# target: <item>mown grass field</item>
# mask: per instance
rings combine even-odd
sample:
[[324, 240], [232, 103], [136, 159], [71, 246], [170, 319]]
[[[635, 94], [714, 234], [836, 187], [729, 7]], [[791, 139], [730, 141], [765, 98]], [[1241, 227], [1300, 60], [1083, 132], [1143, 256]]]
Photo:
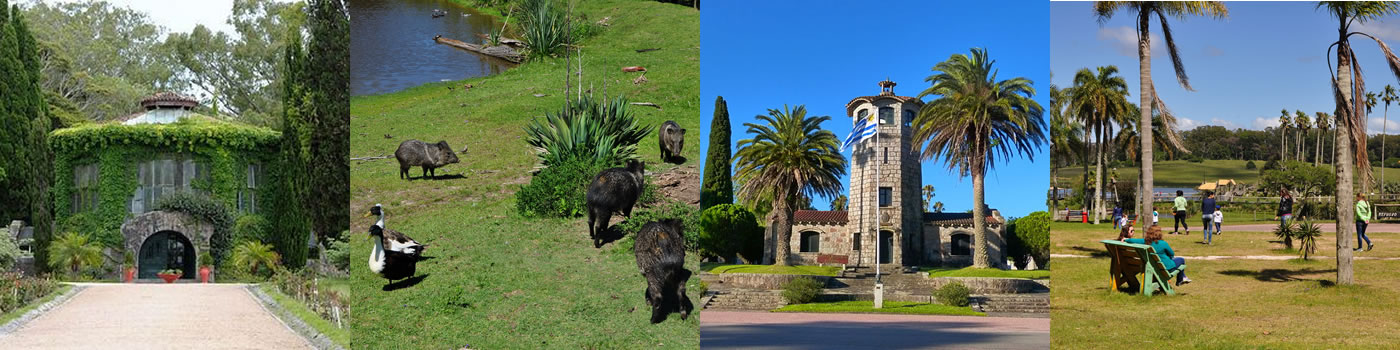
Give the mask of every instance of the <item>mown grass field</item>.
[[730, 265], [707, 263], [701, 266], [702, 271], [715, 274], [730, 273], [780, 274], [795, 275], [836, 276], [840, 269], [838, 266], [810, 266], [804, 265], [790, 266], [768, 265]]
[[[1247, 160], [1206, 160], [1200, 163], [1194, 163], [1183, 160], [1154, 162], [1154, 185], [1162, 187], [1187, 187], [1194, 188], [1205, 182], [1221, 179], [1232, 179], [1244, 183], [1258, 183], [1260, 174], [1257, 169], [1246, 169]], [[1062, 186], [1070, 188], [1082, 180], [1083, 166], [1059, 168], [1056, 177]], [[1135, 167], [1130, 168], [1114, 168], [1118, 179], [1136, 179], [1140, 170]], [[1385, 178], [1387, 182], [1400, 181], [1400, 169], [1387, 169]], [[1376, 177], [1380, 178], [1380, 167], [1372, 167]], [[1267, 161], [1255, 161], [1256, 167], [1263, 167]], [[1330, 171], [1331, 165], [1321, 164]], [[1093, 171], [1094, 167], [1091, 163], [1088, 171]]]
[[[657, 325], [649, 324], [650, 310], [643, 297], [646, 286], [631, 253], [609, 246], [593, 249], [584, 218], [564, 219], [527, 218], [516, 214], [514, 193], [527, 182], [537, 158], [523, 139], [523, 128], [533, 117], [556, 111], [563, 105], [563, 59], [530, 62], [495, 76], [425, 85], [396, 93], [352, 98], [351, 157], [391, 155], [399, 143], [407, 139], [446, 140], [456, 149], [469, 148], [461, 163], [439, 169], [435, 180], [400, 180], [395, 160], [351, 161], [353, 251], [367, 254], [373, 247], [366, 230], [374, 219], [359, 217], [377, 202], [385, 205], [388, 227], [408, 234], [429, 246], [417, 272], [422, 278], [408, 287], [385, 291], [387, 281], [367, 271], [363, 254], [353, 260], [351, 284], [356, 348], [447, 349], [470, 348], [698, 348], [698, 316], [683, 321], [676, 315]], [[642, 0], [578, 1], [575, 13], [593, 21], [610, 16], [611, 25], [582, 43], [585, 87], [601, 95], [606, 81], [608, 95], [624, 94], [633, 102], [653, 102], [663, 108], [631, 106], [642, 122], [653, 127], [672, 119], [687, 129], [685, 155], [692, 166], [698, 159], [699, 20], [698, 10], [682, 6]], [[655, 133], [637, 146], [650, 171], [660, 172], [673, 166], [660, 164]], [[622, 73], [621, 66], [645, 65], [649, 82], [632, 84], [638, 73]], [[690, 297], [698, 302], [698, 274], [689, 283]], [[689, 269], [698, 270], [698, 258], [690, 255]], [[642, 48], [662, 48], [653, 52], [637, 53]], [[459, 86], [468, 83], [475, 85], [467, 92]]]
[[[1202, 244], [1203, 235], [1197, 222], [1190, 235], [1178, 234], [1164, 234], [1164, 238], [1178, 255], [1189, 256], [1257, 256], [1261, 255], [1282, 256], [1300, 256], [1296, 250], [1287, 250], [1282, 241], [1271, 232], [1247, 232], [1234, 229], [1227, 225], [1223, 227], [1225, 234], [1213, 236], [1211, 245]], [[1106, 254], [1101, 240], [1117, 238], [1118, 233], [1110, 224], [1053, 223], [1051, 227], [1051, 254], [1087, 255]], [[1372, 251], [1355, 253], [1359, 257], [1400, 257], [1400, 232], [1382, 232], [1374, 228], [1367, 235], [1376, 246]], [[1331, 257], [1336, 256], [1336, 233], [1324, 232], [1317, 239], [1317, 249], [1315, 254]], [[1300, 247], [1300, 243], [1295, 239], [1294, 248]], [[1140, 229], [1135, 237], [1143, 238]], [[1357, 245], [1352, 240], [1351, 247]], [[1168, 232], [1171, 226], [1166, 226]]]
[[872, 301], [842, 301], [838, 302], [829, 302], [788, 305], [771, 311], [776, 312], [799, 312], [822, 313], [873, 313], [919, 315], [945, 315], [968, 316], [986, 316], [985, 313], [974, 311], [967, 307], [959, 307], [928, 303], [903, 302], [895, 301], [886, 301], [881, 309], [875, 309]]
[[[1081, 258], [1053, 258], [1055, 289], [1051, 296], [1051, 338], [1053, 347], [1082, 348], [1140, 348], [1155, 347], [1244, 349], [1385, 348], [1400, 342], [1400, 335], [1392, 331], [1400, 326], [1400, 318], [1394, 317], [1394, 310], [1400, 309], [1400, 276], [1396, 275], [1400, 260], [1354, 260], [1355, 286], [1335, 286], [1335, 258], [1308, 260], [1187, 259], [1187, 273], [1195, 282], [1177, 288], [1178, 296], [1157, 295], [1151, 298], [1109, 290], [1107, 274], [1109, 261], [1098, 240], [1110, 238], [1111, 225], [1102, 230], [1080, 224], [1052, 226], [1052, 253], [1090, 256]], [[1272, 234], [1228, 231], [1211, 247], [1190, 242], [1201, 239], [1199, 233], [1191, 237], [1172, 235], [1166, 237], [1179, 256], [1227, 255], [1263, 255], [1296, 256], [1294, 252], [1281, 250], [1282, 244], [1267, 242]], [[1400, 250], [1378, 242], [1375, 250], [1357, 256], [1400, 257]], [[1335, 243], [1325, 233], [1318, 243], [1319, 254], [1335, 255]], [[1371, 239], [1397, 242], [1395, 233], [1377, 233]]]
[[949, 268], [935, 267], [933, 268], [925, 268], [921, 271], [929, 272], [929, 278], [944, 277], [980, 277], [1005, 278], [1045, 279], [1050, 277], [1050, 270], [1005, 270], [986, 268], [975, 268], [971, 267], [959, 268]]

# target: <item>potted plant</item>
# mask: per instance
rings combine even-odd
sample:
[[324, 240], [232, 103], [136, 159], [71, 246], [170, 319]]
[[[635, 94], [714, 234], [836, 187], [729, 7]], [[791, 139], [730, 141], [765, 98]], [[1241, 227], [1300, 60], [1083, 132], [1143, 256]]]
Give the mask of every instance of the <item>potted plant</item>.
[[213, 262], [213, 260], [208, 251], [200, 253], [199, 260], [199, 264], [200, 266], [198, 272], [201, 283], [209, 283], [211, 277]]
[[159, 272], [157, 274], [158, 277], [164, 280], [168, 283], [172, 283], [183, 275], [183, 271], [179, 269], [167, 269]]
[[136, 274], [137, 270], [136, 269], [133, 255], [129, 251], [124, 253], [124, 277], [123, 281], [127, 283], [132, 283]]

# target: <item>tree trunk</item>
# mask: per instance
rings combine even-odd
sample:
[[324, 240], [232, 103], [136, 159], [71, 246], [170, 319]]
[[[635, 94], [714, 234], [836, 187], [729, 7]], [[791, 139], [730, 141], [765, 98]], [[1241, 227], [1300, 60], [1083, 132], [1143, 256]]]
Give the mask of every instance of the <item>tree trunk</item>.
[[[1095, 180], [1093, 219], [1093, 224], [1099, 224], [1101, 217], [1103, 205], [1103, 194], [1102, 187], [1104, 151], [1103, 132], [1101, 131], [1096, 134], [1097, 147], [1098, 149], [1095, 161]], [[977, 228], [980, 233], [981, 228]]]
[[985, 174], [974, 169], [973, 176], [973, 206], [974, 246], [973, 267], [978, 268], [987, 268], [992, 266], [990, 259], [987, 245], [986, 218], [987, 214], [984, 209], [984, 180]]
[[[1139, 197], [1140, 207], [1145, 208], [1138, 214], [1151, 213], [1146, 209], [1152, 207], [1155, 195], [1153, 161], [1154, 163], [1152, 112], [1153, 107], [1152, 100], [1154, 93], [1154, 88], [1151, 82], [1151, 60], [1149, 26], [1149, 12], [1139, 12], [1138, 34], [1139, 34], [1138, 46], [1140, 70], [1139, 74], [1140, 88], [1140, 110], [1139, 131], [1141, 143], [1140, 148], [1140, 154], [1142, 159], [1140, 167], [1140, 186], [1143, 190], [1143, 195]], [[1144, 232], [1150, 220], [1138, 220], [1144, 222]]]
[[1387, 158], [1385, 150], [1386, 146], [1385, 142], [1386, 136], [1386, 130], [1388, 122], [1388, 107], [1389, 103], [1386, 103], [1383, 114], [1382, 143], [1380, 158], [1381, 164], [1380, 190], [1383, 195], [1386, 191], [1385, 184], [1385, 170], [1387, 166], [1385, 162]]
[[1344, 29], [1341, 34], [1342, 43], [1338, 49], [1337, 87], [1341, 92], [1345, 106], [1338, 105], [1335, 112], [1338, 117], [1335, 140], [1336, 155], [1334, 168], [1337, 178], [1337, 186], [1334, 198], [1336, 213], [1337, 285], [1353, 285], [1352, 251], [1349, 245], [1354, 217], [1353, 204], [1350, 200], [1353, 196], [1353, 171], [1354, 163], [1350, 138], [1352, 117], [1345, 111], [1351, 104], [1354, 93], [1354, 88], [1351, 76], [1350, 47], [1346, 40], [1346, 34]]
[[1321, 157], [1321, 152], [1322, 150], [1321, 145], [1322, 141], [1322, 137], [1325, 132], [1323, 130], [1319, 130], [1316, 140], [1315, 145], [1315, 151], [1313, 164], [1315, 167], [1319, 165], [1319, 160]]
[[764, 251], [762, 259], [762, 264], [766, 265], [770, 265], [774, 264], [776, 245], [776, 241], [778, 225], [777, 223], [778, 219], [777, 211], [771, 209], [767, 218], [768, 225], [765, 231], [764, 244]]
[[777, 235], [776, 250], [775, 264], [783, 266], [791, 266], [790, 255], [791, 221], [793, 214], [789, 201], [785, 199], [775, 199], [774, 204], [774, 211], [778, 213], [777, 220], [775, 226]]

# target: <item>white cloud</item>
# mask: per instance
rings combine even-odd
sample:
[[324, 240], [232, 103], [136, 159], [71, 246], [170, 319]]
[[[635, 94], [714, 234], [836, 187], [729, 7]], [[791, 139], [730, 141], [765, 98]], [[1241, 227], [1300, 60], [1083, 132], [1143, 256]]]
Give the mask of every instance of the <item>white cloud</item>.
[[1367, 133], [1374, 135], [1382, 133], [1382, 129], [1383, 124], [1385, 127], [1384, 131], [1388, 134], [1394, 135], [1395, 134], [1400, 133], [1400, 122], [1399, 118], [1392, 118], [1387, 122], [1381, 117], [1372, 117], [1368, 119], [1367, 128]]
[[1209, 125], [1215, 125], [1224, 127], [1228, 129], [1233, 129], [1238, 128], [1234, 122], [1217, 118], [1212, 118]]
[[1177, 124], [1177, 129], [1182, 131], [1195, 129], [1197, 127], [1203, 125], [1198, 122], [1188, 118], [1178, 117], [1176, 118]]
[[[1122, 26], [1118, 27], [1110, 27], [1100, 28], [1097, 34], [1097, 38], [1101, 41], [1105, 41], [1122, 55], [1130, 57], [1137, 57], [1137, 42], [1138, 38], [1136, 30], [1128, 26]], [[1151, 49], [1154, 52], [1163, 50], [1163, 42], [1159, 36], [1155, 33], [1150, 33]]]
[[1279, 127], [1279, 119], [1276, 117], [1256, 117], [1252, 123], [1252, 127], [1257, 130], [1263, 130], [1267, 128], [1275, 127]]
[[1389, 41], [1400, 40], [1400, 28], [1393, 23], [1385, 23], [1377, 21], [1359, 23], [1353, 30], [1373, 35], [1380, 38], [1380, 39]]

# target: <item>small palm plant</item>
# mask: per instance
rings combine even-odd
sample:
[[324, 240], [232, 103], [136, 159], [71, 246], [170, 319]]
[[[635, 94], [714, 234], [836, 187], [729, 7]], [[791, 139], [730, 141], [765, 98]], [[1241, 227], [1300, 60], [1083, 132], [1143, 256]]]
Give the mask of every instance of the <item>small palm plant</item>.
[[1274, 231], [1275, 235], [1284, 242], [1285, 245], [1288, 250], [1293, 250], [1293, 239], [1295, 236], [1294, 224], [1285, 224], [1281, 222]]
[[595, 159], [608, 163], [617, 163], [636, 158], [637, 144], [650, 133], [651, 129], [640, 124], [635, 115], [628, 111], [626, 98], [618, 97], [610, 101], [597, 101], [590, 95], [584, 95], [580, 99], [571, 101], [557, 114], [551, 114], [533, 120], [526, 127], [526, 142], [535, 148], [541, 164], [538, 168], [544, 168], [572, 160]]
[[264, 243], [253, 241], [246, 241], [235, 247], [232, 255], [233, 265], [239, 268], [244, 268], [253, 275], [258, 275], [260, 267], [270, 267], [279, 263], [280, 259], [280, 255], [273, 250], [272, 246]]
[[1320, 225], [1317, 225], [1310, 222], [1303, 222], [1298, 227], [1294, 234], [1299, 239], [1300, 245], [1300, 251], [1304, 260], [1308, 259], [1310, 254], [1315, 253], [1317, 247], [1316, 240], [1317, 237], [1321, 236], [1321, 230]]
[[65, 232], [52, 242], [49, 248], [49, 262], [51, 267], [57, 269], [68, 268], [71, 273], [76, 274], [83, 268], [99, 265], [102, 261], [101, 247], [93, 242], [88, 235], [72, 232]]

